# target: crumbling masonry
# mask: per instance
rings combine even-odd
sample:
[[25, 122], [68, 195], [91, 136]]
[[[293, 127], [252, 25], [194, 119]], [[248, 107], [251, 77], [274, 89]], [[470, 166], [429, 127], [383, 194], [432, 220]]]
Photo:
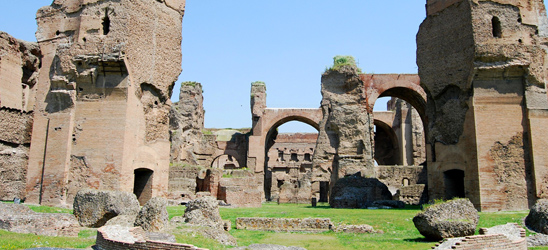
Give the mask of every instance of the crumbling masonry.
[[76, 192], [82, 188], [135, 191], [142, 203], [152, 196], [166, 196], [167, 189], [170, 146], [168, 128], [169, 101], [174, 83], [181, 71], [181, 31], [185, 0], [156, 1], [152, 0], [130, 1], [98, 0], [55, 0], [51, 6], [41, 8], [37, 14], [38, 31], [36, 35], [43, 57], [37, 88], [32, 137], [27, 176], [26, 197], [28, 202], [49, 205], [71, 204]]
[[[201, 85], [189, 83], [182, 88], [182, 101], [172, 110], [169, 100], [174, 82], [181, 71], [181, 27], [185, 0], [148, 0], [130, 1], [108, 0], [54, 0], [52, 5], [38, 10], [37, 44], [20, 41], [0, 32], [0, 126], [0, 200], [26, 197], [27, 202], [49, 205], [71, 204], [74, 194], [81, 188], [134, 191], [142, 204], [152, 196], [181, 195], [181, 190], [206, 191], [220, 199], [246, 205], [251, 203], [238, 197], [252, 197], [254, 205], [273, 197], [280, 200], [303, 202], [311, 198], [326, 201], [331, 188], [342, 178], [349, 176], [366, 178], [396, 193], [396, 198], [413, 204], [424, 198], [423, 191], [427, 184], [429, 199], [468, 197], [478, 210], [487, 211], [528, 209], [537, 199], [548, 197], [548, 135], [547, 52], [548, 21], [542, 0], [426, 0], [426, 16], [417, 35], [417, 55], [418, 75], [386, 75], [362, 74], [351, 64], [327, 70], [322, 76], [322, 101], [319, 109], [274, 109], [266, 107], [266, 84], [259, 82], [253, 83], [251, 93], [252, 131], [214, 131], [210, 134], [203, 134], [203, 121]], [[268, 153], [276, 143], [276, 128], [286, 122], [295, 120], [309, 124], [319, 131], [313, 149], [308, 145], [291, 149], [276, 146], [277, 153]], [[391, 113], [373, 113], [375, 100], [386, 95], [406, 101]], [[184, 165], [201, 165], [207, 168], [187, 174]], [[224, 173], [238, 178], [224, 178], [221, 168], [231, 171]]]

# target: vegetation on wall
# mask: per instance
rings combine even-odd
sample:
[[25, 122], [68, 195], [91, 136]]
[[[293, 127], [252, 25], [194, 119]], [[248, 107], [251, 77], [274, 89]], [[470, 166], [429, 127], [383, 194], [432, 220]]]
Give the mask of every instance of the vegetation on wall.
[[332, 70], [339, 70], [341, 67], [346, 66], [352, 66], [357, 69], [357, 73], [361, 75], [362, 71], [357, 65], [355, 60], [353, 56], [347, 56], [349, 55], [344, 56], [342, 55], [338, 55], [333, 58], [333, 66], [330, 68], [326, 69], [326, 72]]

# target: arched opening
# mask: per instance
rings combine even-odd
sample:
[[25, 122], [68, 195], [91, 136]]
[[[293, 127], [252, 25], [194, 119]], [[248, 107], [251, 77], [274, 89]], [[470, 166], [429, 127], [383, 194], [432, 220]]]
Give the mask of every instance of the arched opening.
[[453, 170], [448, 170], [444, 172], [445, 195], [446, 200], [447, 199], [451, 199], [456, 197], [463, 198], [465, 197], [465, 192], [464, 179], [465, 175], [464, 171], [456, 169], [451, 169]]
[[379, 120], [374, 120], [375, 130], [374, 128], [375, 134], [374, 138], [375, 148], [374, 156], [375, 162], [379, 165], [402, 165], [401, 159], [400, 155], [401, 155], [399, 147], [398, 140], [397, 136], [392, 128], [387, 124]]
[[[374, 107], [375, 127], [376, 135], [386, 137], [384, 138], [375, 139], [375, 143], [381, 143], [378, 149], [386, 151], [387, 145], [391, 142], [387, 142], [387, 138], [391, 138], [393, 144], [393, 152], [400, 156], [394, 158], [390, 158], [390, 161], [379, 161], [382, 152], [379, 152], [377, 161], [379, 165], [387, 165], [398, 164], [410, 166], [424, 165], [426, 161], [425, 136], [426, 132], [424, 124], [427, 124], [425, 112], [426, 102], [423, 96], [416, 91], [419, 91], [408, 87], [394, 87], [383, 91], [375, 101]], [[378, 120], [384, 122], [387, 126], [376, 121]], [[377, 144], [374, 149], [377, 150]]]
[[134, 186], [133, 191], [137, 198], [142, 207], [146, 202], [152, 198], [152, 188], [153, 174], [153, 170], [142, 168], [134, 170]]
[[233, 156], [229, 154], [222, 154], [224, 155], [220, 155], [215, 158], [214, 159], [211, 164], [211, 168], [226, 170], [229, 170], [240, 169], [240, 165], [241, 166], [234, 156]]
[[312, 169], [312, 159], [318, 134], [317, 129], [318, 125], [302, 118], [292, 117], [278, 122], [268, 132], [265, 145], [264, 187], [265, 197], [268, 201], [273, 201], [297, 203], [311, 202], [309, 198], [297, 196], [298, 193], [311, 193], [311, 190], [299, 190], [305, 188], [310, 189], [310, 180]]
[[491, 21], [492, 25], [492, 33], [493, 37], [497, 38], [501, 38], [502, 36], [502, 32], [501, 23], [499, 18], [495, 16], [494, 15]]

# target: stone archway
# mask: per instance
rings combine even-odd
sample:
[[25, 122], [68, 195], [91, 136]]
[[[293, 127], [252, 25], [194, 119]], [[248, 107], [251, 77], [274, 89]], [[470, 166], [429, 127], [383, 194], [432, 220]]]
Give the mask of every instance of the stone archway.
[[375, 142], [375, 148], [374, 159], [377, 161], [378, 165], [402, 165], [401, 158], [401, 150], [399, 147], [398, 138], [392, 127], [386, 123], [380, 120], [375, 119], [374, 124], [376, 128], [374, 140]]
[[249, 138], [248, 157], [247, 167], [256, 171], [254, 172], [263, 172], [265, 163], [265, 148], [267, 144], [267, 139], [273, 136], [271, 135], [276, 132], [276, 128], [285, 123], [292, 121], [299, 121], [309, 125], [319, 130], [319, 123], [322, 117], [322, 113], [321, 109], [276, 109], [266, 108], [260, 112], [261, 116], [255, 118], [254, 125], [252, 129], [252, 134]]
[[226, 169], [229, 170], [241, 168], [242, 166], [237, 156], [234, 155], [229, 153], [225, 153], [217, 156], [213, 158], [212, 162], [210, 167], [213, 168], [224, 170]]
[[[303, 117], [288, 116], [273, 123], [266, 135], [264, 143], [264, 186], [265, 198], [268, 200], [278, 200], [279, 202], [304, 203], [308, 203], [310, 199], [310, 176], [306, 174], [312, 172], [312, 157], [317, 138], [317, 134], [303, 134], [299, 133], [293, 134], [278, 134], [278, 128], [288, 122], [297, 121], [304, 123], [318, 130], [318, 124]], [[299, 144], [295, 140], [300, 142]]]

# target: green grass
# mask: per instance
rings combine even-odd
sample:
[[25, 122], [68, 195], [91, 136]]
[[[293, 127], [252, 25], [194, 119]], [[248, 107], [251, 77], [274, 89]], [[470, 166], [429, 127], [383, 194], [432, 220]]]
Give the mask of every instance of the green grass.
[[86, 248], [90, 247], [95, 244], [95, 237], [91, 236], [90, 232], [84, 231], [81, 236], [77, 237], [61, 237], [39, 236], [32, 234], [24, 234], [14, 233], [2, 230], [0, 230], [0, 249], [23, 249], [41, 247], [75, 248]]
[[27, 206], [32, 210], [35, 212], [44, 213], [68, 213], [72, 214], [73, 212], [73, 210], [72, 209], [53, 207], [45, 206], [27, 205], [25, 206]]
[[[232, 223], [232, 229], [229, 233], [236, 238], [239, 245], [244, 246], [257, 243], [304, 247], [310, 250], [317, 249], [380, 249], [385, 250], [396, 249], [400, 250], [413, 249], [430, 249], [436, 242], [428, 242], [418, 232], [413, 225], [412, 218], [421, 210], [415, 206], [409, 206], [404, 209], [379, 209], [375, 210], [359, 209], [332, 209], [325, 203], [319, 203], [317, 207], [312, 207], [306, 204], [286, 204], [266, 203], [260, 208], [235, 208], [221, 207], [220, 212], [223, 219], [229, 219]], [[235, 220], [239, 217], [305, 218], [311, 217], [318, 218], [329, 218], [336, 224], [369, 224], [377, 230], [382, 230], [385, 234], [355, 234], [328, 232], [320, 233], [289, 233], [265, 231], [236, 230]], [[77, 238], [63, 237], [48, 237], [29, 234], [18, 234], [0, 230], [0, 249], [21, 249], [44, 246], [51, 247], [84, 248], [94, 245], [96, 229], [82, 230]], [[510, 222], [520, 224], [529, 211], [519, 211], [515, 212], [481, 212], [478, 227], [490, 227]], [[213, 240], [205, 238], [193, 232], [176, 231], [172, 231], [178, 242], [190, 244], [211, 249], [230, 249], [230, 247], [223, 246]], [[168, 206], [169, 218], [184, 215], [185, 206]], [[70, 210], [38, 206], [31, 206], [32, 210], [44, 212], [70, 212]], [[530, 249], [548, 250], [548, 247], [537, 247]]]

